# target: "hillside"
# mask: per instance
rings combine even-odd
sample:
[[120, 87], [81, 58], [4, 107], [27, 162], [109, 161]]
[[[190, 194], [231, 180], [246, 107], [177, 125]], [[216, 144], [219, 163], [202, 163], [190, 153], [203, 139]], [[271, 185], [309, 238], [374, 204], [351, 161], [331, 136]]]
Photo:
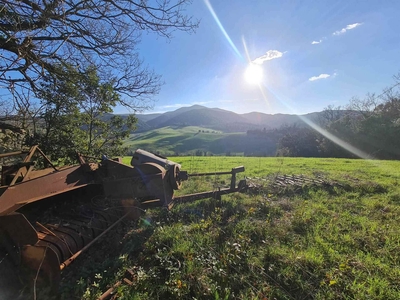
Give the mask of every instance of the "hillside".
[[154, 129], [149, 131], [131, 134], [128, 140], [126, 140], [124, 145], [131, 151], [140, 148], [156, 153], [164, 155], [203, 155], [207, 154], [222, 155], [238, 154], [245, 155], [274, 156], [276, 152], [276, 148], [277, 140], [273, 140], [259, 137], [255, 135], [249, 135], [245, 133], [238, 132], [234, 133], [226, 133], [197, 126], [168, 126], [162, 128]]
[[138, 128], [138, 132], [171, 126], [199, 126], [215, 130], [219, 130], [225, 132], [245, 132], [250, 129], [259, 129], [268, 128], [266, 129], [278, 128], [284, 125], [296, 125], [302, 127], [307, 126], [303, 119], [305, 118], [312, 121], [317, 121], [321, 118], [322, 112], [316, 112], [303, 115], [281, 114], [266, 114], [258, 112], [239, 114], [226, 110], [215, 108], [209, 108], [198, 105], [194, 105], [190, 107], [183, 107], [173, 111], [160, 114], [140, 114], [136, 115], [139, 121]]
[[226, 131], [228, 132], [237, 131], [237, 124], [247, 123], [246, 119], [235, 113], [228, 111], [211, 109], [203, 107], [198, 107], [198, 108], [187, 110], [183, 112], [169, 115], [170, 117], [166, 120], [165, 116], [163, 115], [148, 122], [146, 122], [156, 128], [170, 126], [200, 126], [213, 129]]
[[229, 155], [272, 156], [276, 155], [278, 143], [284, 131], [278, 132], [273, 128], [282, 128], [282, 126], [296, 126], [296, 128], [304, 128], [308, 126], [303, 120], [308, 120], [318, 123], [324, 118], [324, 112], [316, 112], [303, 115], [281, 114], [267, 114], [256, 112], [240, 114], [217, 108], [209, 108], [198, 105], [183, 107], [173, 111], [161, 114], [137, 115], [138, 121], [138, 128], [125, 142], [125, 146], [131, 151], [140, 148], [166, 155], [212, 155]]
[[[183, 107], [178, 109], [174, 111], [167, 112], [148, 120], [148, 124], [154, 128], [159, 128], [164, 127], [170, 125], [164, 125], [162, 124], [167, 124], [171, 119], [175, 119], [176, 117], [184, 115], [188, 112], [200, 109], [203, 109], [203, 106], [198, 105], [194, 105], [190, 107]], [[148, 115], [138, 115], [138, 118], [145, 120], [142, 116], [146, 117]]]
[[267, 114], [256, 112], [247, 113], [241, 116], [246, 119], [249, 123], [256, 125], [263, 126], [267, 128], [278, 128], [284, 125], [288, 125], [297, 124], [301, 125], [305, 124], [302, 118], [305, 118], [312, 121], [317, 121], [320, 116], [321, 112], [316, 112], [303, 115], [285, 114]]

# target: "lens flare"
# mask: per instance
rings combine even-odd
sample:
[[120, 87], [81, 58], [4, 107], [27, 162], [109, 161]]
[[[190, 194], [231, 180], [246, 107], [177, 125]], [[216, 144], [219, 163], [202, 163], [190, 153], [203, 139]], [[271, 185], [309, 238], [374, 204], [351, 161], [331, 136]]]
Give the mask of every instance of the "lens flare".
[[204, 2], [214, 19], [221, 31], [232, 48], [233, 50], [242, 61], [243, 59], [243, 58], [241, 54], [226, 31], [219, 19], [212, 6], [209, 0], [204, 0]]

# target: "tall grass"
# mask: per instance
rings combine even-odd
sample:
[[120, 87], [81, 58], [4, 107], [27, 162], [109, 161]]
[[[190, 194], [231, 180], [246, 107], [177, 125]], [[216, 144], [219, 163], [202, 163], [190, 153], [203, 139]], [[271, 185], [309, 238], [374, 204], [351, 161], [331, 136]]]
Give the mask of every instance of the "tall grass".
[[[248, 194], [234, 194], [223, 196], [222, 201], [208, 199], [177, 205], [170, 211], [159, 209], [148, 211], [138, 223], [127, 226], [116, 237], [122, 237], [110, 255], [106, 255], [110, 245], [106, 242], [89, 253], [62, 283], [62, 299], [94, 299], [123, 277], [128, 267], [134, 274], [131, 286], [123, 285], [117, 289], [118, 299], [400, 299], [400, 187], [400, 161], [374, 161], [339, 159], [204, 157], [170, 157], [191, 173], [227, 170], [238, 165], [245, 165], [246, 169], [244, 176], [251, 177], [260, 184], [259, 188]], [[272, 188], [270, 180], [277, 174], [302, 174], [311, 178], [323, 178], [329, 185], [305, 185], [299, 188]], [[209, 176], [184, 183], [183, 194], [230, 184], [227, 177]]]

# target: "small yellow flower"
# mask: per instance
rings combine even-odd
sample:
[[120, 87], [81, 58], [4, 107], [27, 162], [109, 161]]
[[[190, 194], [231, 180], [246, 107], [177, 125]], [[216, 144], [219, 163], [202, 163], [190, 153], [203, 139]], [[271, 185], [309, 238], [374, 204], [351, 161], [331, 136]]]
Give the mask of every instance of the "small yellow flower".
[[179, 289], [182, 288], [182, 284], [181, 280], [178, 280], [177, 282], [177, 286]]

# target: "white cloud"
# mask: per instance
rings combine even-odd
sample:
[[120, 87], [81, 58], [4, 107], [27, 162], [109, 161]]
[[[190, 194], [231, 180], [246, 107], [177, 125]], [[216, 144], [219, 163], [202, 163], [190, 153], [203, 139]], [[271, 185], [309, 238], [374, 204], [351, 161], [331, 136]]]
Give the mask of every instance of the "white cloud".
[[257, 58], [252, 61], [253, 63], [261, 65], [265, 61], [266, 61], [282, 57], [283, 55], [283, 53], [277, 50], [270, 50], [266, 52], [267, 53]]
[[340, 30], [334, 32], [333, 35], [339, 35], [343, 34], [349, 30], [351, 30], [363, 24], [361, 23], [353, 23], [355, 24], [350, 24]]
[[351, 24], [345, 27], [347, 28], [345, 29], [349, 30], [353, 29], [361, 25], [363, 23], [353, 23], [355, 24]]
[[314, 76], [310, 78], [309, 77], [309, 81], [314, 81], [322, 79], [325, 79], [331, 76], [328, 74], [321, 74], [318, 76]]
[[322, 43], [322, 39], [318, 40], [320, 41], [312, 41], [311, 45], [312, 43], [312, 45]]

